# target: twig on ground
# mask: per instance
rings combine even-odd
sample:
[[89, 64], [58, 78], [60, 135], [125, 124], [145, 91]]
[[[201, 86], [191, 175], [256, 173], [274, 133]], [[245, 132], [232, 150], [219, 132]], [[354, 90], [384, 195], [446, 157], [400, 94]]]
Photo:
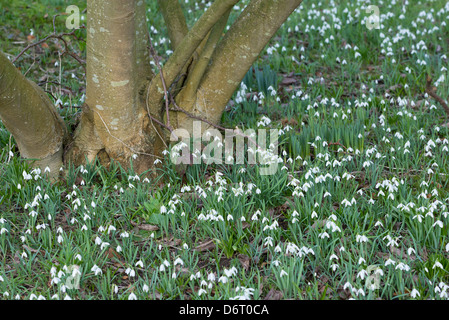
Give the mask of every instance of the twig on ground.
[[449, 107], [445, 101], [439, 96], [435, 93], [436, 89], [435, 87], [432, 87], [432, 80], [430, 76], [427, 76], [426, 83], [426, 90], [425, 88], [426, 93], [440, 103], [447, 115], [449, 115]]

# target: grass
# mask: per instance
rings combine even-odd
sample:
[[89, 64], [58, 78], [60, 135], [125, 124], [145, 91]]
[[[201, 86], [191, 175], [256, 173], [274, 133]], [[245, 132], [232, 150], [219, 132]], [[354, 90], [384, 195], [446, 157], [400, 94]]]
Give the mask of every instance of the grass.
[[[21, 160], [13, 137], [1, 126], [0, 136], [0, 298], [12, 299], [262, 299], [268, 296], [286, 299], [447, 299], [449, 286], [448, 133], [447, 117], [440, 105], [425, 94], [426, 76], [431, 76], [440, 96], [447, 100], [448, 84], [447, 67], [449, 7], [444, 0], [428, 1], [378, 1], [381, 15], [381, 30], [368, 30], [365, 24], [367, 1], [308, 1], [292, 14], [245, 77], [221, 119], [226, 127], [280, 129], [279, 168], [273, 176], [262, 176], [258, 166], [201, 164], [187, 167], [184, 179], [180, 178], [176, 167], [166, 158], [157, 178], [147, 179], [117, 165], [107, 171], [95, 162], [78, 168], [69, 167], [66, 179], [52, 184]], [[30, 79], [39, 83], [60, 106], [59, 110], [69, 126], [73, 126], [84, 98], [84, 76], [82, 67], [68, 56], [60, 58], [61, 46], [51, 41], [47, 45], [27, 52], [16, 64]], [[52, 32], [51, 16], [64, 11], [68, 4], [78, 4], [82, 11], [86, 3], [79, 1], [0, 1], [0, 43], [3, 51], [14, 58], [31, 41], [41, 39]], [[170, 54], [166, 31], [154, 1], [149, 1], [148, 21], [152, 38], [160, 55], [165, 58]], [[190, 25], [199, 17], [207, 2], [182, 1]], [[68, 39], [71, 48], [81, 56], [85, 56], [85, 42]], [[57, 31], [65, 31], [64, 17], [57, 17]], [[85, 30], [78, 30], [80, 38], [85, 39]], [[237, 10], [233, 10], [230, 20], [236, 19]]]

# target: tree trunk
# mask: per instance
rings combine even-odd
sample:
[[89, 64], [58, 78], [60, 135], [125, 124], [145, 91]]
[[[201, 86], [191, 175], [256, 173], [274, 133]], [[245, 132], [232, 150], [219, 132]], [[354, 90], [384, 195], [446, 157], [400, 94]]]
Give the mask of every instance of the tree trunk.
[[[77, 165], [98, 158], [106, 167], [112, 159], [127, 167], [132, 159], [134, 169], [140, 173], [152, 167], [156, 159], [161, 158], [162, 149], [167, 148], [169, 137], [166, 127], [186, 129], [190, 133], [194, 131], [190, 114], [215, 124], [219, 123], [224, 108], [246, 73], [277, 30], [303, 0], [251, 0], [223, 38], [223, 33], [231, 10], [239, 0], [215, 0], [189, 31], [178, 0], [158, 0], [168, 31], [174, 51], [157, 76], [151, 71], [145, 4], [143, 0], [120, 0], [102, 1], [87, 0], [87, 42], [86, 99], [79, 122], [72, 139], [64, 145], [65, 127], [55, 108], [42, 90], [24, 78], [4, 55], [0, 54], [0, 117], [16, 139], [22, 156], [26, 158], [38, 158], [40, 167], [49, 165], [52, 170], [58, 169], [63, 160]], [[165, 95], [172, 97], [185, 112], [167, 110], [164, 100]], [[181, 79], [174, 90], [172, 86], [177, 79]]]
[[14, 66], [4, 54], [0, 52], [0, 118], [7, 129], [14, 137], [22, 157], [28, 159], [37, 159], [35, 165], [44, 169], [49, 166], [50, 172], [50, 176], [56, 177], [62, 164], [63, 141], [66, 136], [66, 129], [65, 124], [47, 95], [42, 89], [32, 82], [26, 79], [19, 70], [14, 67]]
[[[213, 123], [219, 123], [223, 111], [232, 95], [239, 86], [245, 75], [264, 48], [279, 28], [293, 11], [301, 4], [302, 0], [253, 0], [248, 5], [217, 46], [210, 58], [210, 63], [198, 83], [196, 90], [191, 89], [188, 98], [179, 102], [180, 107], [192, 114], [199, 115]], [[191, 132], [193, 119], [185, 114], [178, 114], [178, 122], [177, 126]], [[205, 125], [204, 130], [210, 126]]]
[[155, 143], [156, 133], [154, 129], [150, 127], [150, 122], [146, 112], [145, 99], [145, 88], [153, 76], [150, 66], [150, 59], [148, 49], [148, 34], [145, 13], [144, 1], [138, 0], [126, 1], [115, 0], [111, 1], [88, 1], [87, 15], [87, 47], [86, 100], [80, 122], [75, 133], [74, 142], [69, 151], [69, 159], [76, 164], [82, 163], [87, 155], [87, 160], [92, 161], [98, 156], [102, 164], [107, 165], [111, 158], [127, 168], [133, 154], [138, 156], [133, 162], [134, 168], [140, 172], [151, 167], [155, 159], [152, 147]]

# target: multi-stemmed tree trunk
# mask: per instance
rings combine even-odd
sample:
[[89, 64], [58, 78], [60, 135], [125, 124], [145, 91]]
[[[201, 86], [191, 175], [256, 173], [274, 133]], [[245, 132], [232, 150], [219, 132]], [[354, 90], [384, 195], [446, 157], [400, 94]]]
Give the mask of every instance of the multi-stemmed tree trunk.
[[[76, 164], [98, 157], [105, 166], [112, 158], [126, 167], [134, 154], [139, 155], [133, 162], [134, 168], [140, 173], [151, 167], [169, 142], [169, 129], [183, 128], [192, 133], [192, 114], [213, 123], [218, 123], [225, 106], [253, 63], [280, 26], [303, 0], [251, 0], [226, 33], [225, 29], [230, 12], [240, 0], [215, 0], [189, 31], [178, 0], [157, 0], [167, 27], [173, 53], [160, 70], [152, 71], [149, 38], [146, 18], [145, 0], [87, 0], [87, 36], [86, 99], [78, 125], [73, 137], [68, 137], [63, 122], [46, 94], [36, 85], [25, 78], [4, 55], [0, 52], [0, 116], [5, 126], [13, 135], [24, 158], [38, 159], [36, 164], [43, 168], [47, 166], [54, 172], [65, 162], [70, 161]], [[184, 112], [172, 107], [167, 108], [167, 100], [171, 106], [171, 97]]]

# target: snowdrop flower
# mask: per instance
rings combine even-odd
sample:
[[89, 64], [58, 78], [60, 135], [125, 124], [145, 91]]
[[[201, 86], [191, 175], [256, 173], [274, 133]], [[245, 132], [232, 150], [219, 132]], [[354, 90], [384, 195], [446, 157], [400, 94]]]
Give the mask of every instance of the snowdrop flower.
[[207, 291], [203, 289], [199, 289], [198, 292], [198, 296], [201, 296], [203, 294], [207, 294]]
[[126, 231], [125, 231], [121, 233], [120, 236], [122, 238], [128, 238], [129, 237], [129, 233]]
[[336, 254], [332, 254], [329, 259], [331, 261], [334, 259], [339, 260], [338, 256]]
[[396, 264], [396, 262], [390, 258], [385, 262], [385, 266], [387, 266], [391, 264], [394, 265]]
[[321, 239], [328, 238], [330, 237], [328, 233], [327, 232], [323, 232], [318, 235]]
[[182, 259], [178, 257], [174, 262], [174, 266], [179, 265], [177, 264], [181, 265], [185, 265], [184, 264]]
[[435, 269], [437, 267], [444, 270], [444, 268], [442, 264], [438, 261], [436, 261], [433, 266], [432, 269]]
[[135, 271], [132, 269], [128, 267], [125, 271], [125, 273], [131, 277], [134, 277], [135, 275]]
[[144, 266], [142, 261], [140, 260], [137, 262], [136, 262], [135, 266], [138, 267], [139, 267], [143, 268]]
[[266, 237], [265, 240], [264, 246], [273, 246], [273, 238], [271, 237]]
[[401, 262], [402, 263], [400, 263], [394, 268], [397, 269], [408, 271], [410, 270], [410, 267], [407, 265]]
[[96, 276], [97, 275], [102, 274], [102, 272], [101, 268], [100, 268], [96, 265], [95, 265], [91, 268], [91, 272], [92, 270]]
[[95, 240], [95, 244], [97, 245], [101, 245], [102, 244], [102, 240], [97, 236]]
[[361, 242], [359, 243], [366, 242], [368, 241], [368, 238], [364, 235], [357, 235], [356, 238], [356, 242]]
[[357, 278], [360, 278], [362, 281], [367, 275], [368, 277], [368, 272], [366, 270], [362, 269], [357, 275]]
[[216, 278], [214, 273], [209, 273], [208, 278], [207, 277], [208, 281], [213, 281], [211, 282], [215, 281]]
[[103, 242], [103, 244], [102, 242], [100, 247], [102, 250], [111, 244], [107, 242]]
[[439, 220], [438, 220], [431, 226], [434, 227], [437, 225], [441, 228], [443, 228], [443, 222]]
[[410, 294], [411, 297], [413, 298], [420, 297], [420, 294], [418, 290], [414, 288]]
[[229, 269], [225, 269], [224, 272], [226, 276], [227, 277], [229, 278], [230, 277], [236, 274], [237, 274], [238, 270], [234, 267], [233, 267]]
[[224, 284], [228, 282], [228, 278], [225, 276], [221, 276], [218, 281]]

